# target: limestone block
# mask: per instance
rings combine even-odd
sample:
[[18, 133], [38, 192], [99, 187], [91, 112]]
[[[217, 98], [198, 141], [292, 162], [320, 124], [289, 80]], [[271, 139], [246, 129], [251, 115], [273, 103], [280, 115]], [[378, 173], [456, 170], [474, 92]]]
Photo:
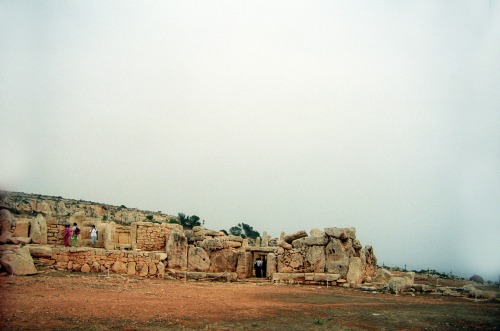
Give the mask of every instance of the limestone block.
[[196, 247], [190, 244], [188, 251], [188, 271], [207, 271], [210, 266], [210, 258], [208, 253], [201, 247]]
[[84, 264], [83, 264], [81, 268], [81, 272], [85, 273], [89, 273], [91, 271], [91, 267], [86, 263]]
[[364, 276], [364, 270], [361, 258], [357, 257], [353, 257], [350, 259], [348, 272], [346, 278], [347, 282], [351, 284], [361, 284], [363, 280]]
[[313, 281], [314, 279], [314, 275], [316, 274], [312, 273], [305, 273], [304, 276], [306, 281]]
[[29, 235], [29, 230], [30, 222], [27, 220], [18, 220], [14, 223], [16, 223], [16, 226], [12, 234], [13, 237], [28, 237]]
[[298, 248], [306, 246], [311, 246], [315, 245], [320, 246], [325, 246], [328, 242], [328, 237], [326, 236], [321, 237], [317, 236], [315, 237], [306, 237], [294, 240], [291, 245], [295, 248]]
[[356, 239], [356, 232], [355, 228], [349, 227], [351, 228], [339, 228], [334, 227], [330, 228], [326, 228], [324, 229], [326, 234], [331, 237], [344, 240], [351, 239], [353, 240]]
[[159, 262], [157, 266], [158, 273], [157, 274], [158, 278], [162, 279], [165, 278], [165, 265], [161, 262]]
[[293, 248], [294, 247], [290, 244], [284, 241], [279, 241], [278, 244], [278, 246], [284, 249], [288, 250]]
[[111, 270], [116, 273], [127, 273], [127, 264], [120, 261], [117, 261], [112, 265]]
[[225, 248], [224, 247], [224, 241], [218, 238], [214, 238], [212, 239], [204, 239], [202, 242], [200, 246], [207, 251], [211, 251], [221, 249]]
[[29, 275], [36, 274], [37, 271], [34, 265], [34, 262], [29, 252], [28, 247], [24, 246], [25, 247], [1, 245], [0, 248], [0, 264], [6, 269], [9, 274], [20, 275]]
[[301, 283], [305, 281], [305, 274], [303, 273], [274, 273], [272, 276], [272, 281], [278, 283]]
[[168, 262], [168, 268], [179, 268], [183, 269], [187, 268], [188, 258], [188, 241], [186, 237], [183, 232], [178, 232], [174, 230], [169, 231], [166, 237], [166, 251]]
[[210, 263], [209, 272], [223, 272], [227, 271], [232, 272], [236, 272], [236, 268], [238, 260], [239, 251], [235, 249], [223, 249], [221, 250], [213, 251], [209, 253], [210, 259]]
[[30, 254], [32, 257], [43, 258], [51, 258], [52, 254], [53, 254], [53, 250], [50, 246], [34, 245], [29, 245], [28, 247]]
[[141, 268], [139, 272], [139, 276], [142, 277], [146, 277], [148, 275], [149, 271], [149, 269], [148, 264], [144, 263]]
[[242, 246], [242, 242], [230, 241], [224, 241], [223, 243], [223, 247], [226, 248], [238, 248]]
[[347, 275], [349, 264], [349, 257], [350, 251], [346, 250], [340, 239], [332, 239], [326, 247], [325, 252], [325, 271], [333, 273], [337, 273], [342, 275], [342, 277], [346, 277]]
[[306, 231], [302, 230], [289, 234], [285, 234], [282, 239], [284, 241], [290, 244], [294, 241], [293, 240], [299, 239], [305, 237], [307, 237], [307, 235]]
[[274, 253], [270, 253], [267, 255], [267, 259], [266, 274], [268, 277], [273, 275], [277, 270], [277, 261], [276, 256]]
[[136, 271], [136, 262], [129, 262], [127, 266], [127, 274], [130, 275], [135, 275]]
[[149, 262], [149, 275], [154, 276], [156, 275], [157, 271], [157, 265], [155, 263], [151, 262], [150, 264]]
[[236, 269], [237, 277], [241, 279], [248, 278], [252, 277], [253, 269], [252, 253], [242, 251], [244, 252], [239, 252], [238, 257], [237, 267]]
[[[325, 246], [310, 246], [306, 248], [304, 268], [306, 271], [313, 272], [325, 272]], [[321, 237], [316, 237], [319, 238]]]

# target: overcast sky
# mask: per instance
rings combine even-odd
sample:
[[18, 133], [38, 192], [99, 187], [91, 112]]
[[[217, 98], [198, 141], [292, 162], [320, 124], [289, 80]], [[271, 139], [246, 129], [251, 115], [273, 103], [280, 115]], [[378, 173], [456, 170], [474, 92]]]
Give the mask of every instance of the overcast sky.
[[242, 221], [274, 236], [302, 229], [354, 226], [363, 245], [372, 244], [380, 264], [406, 266], [412, 269], [429, 268], [470, 277], [474, 272], [496, 281], [500, 272], [500, 7], [499, 1], [135, 1], [1, 1], [0, 6], [0, 185], [2, 189], [88, 200], [174, 214], [181, 212], [199, 215], [209, 229], [226, 229]]

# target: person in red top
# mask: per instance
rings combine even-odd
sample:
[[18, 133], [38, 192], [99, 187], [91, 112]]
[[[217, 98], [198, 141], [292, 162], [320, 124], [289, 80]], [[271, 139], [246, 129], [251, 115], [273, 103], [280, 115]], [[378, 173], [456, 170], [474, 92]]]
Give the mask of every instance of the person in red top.
[[66, 247], [70, 247], [70, 238], [72, 234], [72, 230], [70, 229], [70, 225], [68, 224], [66, 224], [65, 227], [63, 234], [64, 246]]

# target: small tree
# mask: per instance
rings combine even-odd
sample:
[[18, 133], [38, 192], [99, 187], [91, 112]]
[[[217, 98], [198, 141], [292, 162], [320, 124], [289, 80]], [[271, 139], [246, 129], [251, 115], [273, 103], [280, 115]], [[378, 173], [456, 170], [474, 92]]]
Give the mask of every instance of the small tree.
[[199, 217], [195, 215], [189, 216], [187, 216], [183, 213], [178, 213], [178, 217], [179, 223], [180, 224], [185, 228], [191, 229], [195, 226], [201, 226], [200, 218]]
[[230, 228], [229, 231], [230, 234], [236, 236], [242, 236], [242, 230], [241, 228], [237, 226], [234, 226]]

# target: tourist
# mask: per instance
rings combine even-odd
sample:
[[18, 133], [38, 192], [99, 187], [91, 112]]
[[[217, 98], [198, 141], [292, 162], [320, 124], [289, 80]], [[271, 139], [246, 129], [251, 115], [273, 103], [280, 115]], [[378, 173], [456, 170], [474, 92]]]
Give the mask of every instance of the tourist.
[[78, 235], [80, 234], [80, 230], [76, 222], [73, 223], [72, 234], [72, 246], [75, 247], [77, 246]]
[[94, 224], [93, 226], [92, 224], [92, 229], [90, 231], [90, 236], [92, 243], [92, 247], [95, 247], [96, 245], [96, 243], [98, 235], [97, 231]]
[[262, 261], [260, 257], [259, 257], [254, 264], [255, 268], [256, 277], [259, 278], [261, 277], [262, 265]]
[[65, 227], [63, 234], [63, 239], [65, 248], [66, 247], [70, 247], [70, 239], [72, 232], [72, 231], [69, 224], [66, 224]]

